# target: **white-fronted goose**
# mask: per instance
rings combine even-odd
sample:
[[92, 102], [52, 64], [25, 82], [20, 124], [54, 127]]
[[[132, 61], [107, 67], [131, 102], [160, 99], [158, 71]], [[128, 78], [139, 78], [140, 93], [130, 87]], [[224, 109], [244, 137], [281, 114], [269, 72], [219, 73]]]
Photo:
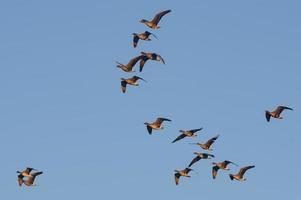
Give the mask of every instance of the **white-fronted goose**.
[[157, 40], [157, 38], [153, 33], [146, 31], [144, 32], [139, 34], [135, 33], [131, 34], [133, 35], [133, 44], [134, 48], [136, 48], [139, 40], [140, 38], [140, 40], [151, 41], [150, 36], [151, 35], [153, 35]]
[[136, 72], [132, 70], [134, 69], [133, 68], [138, 61], [144, 57], [142, 55], [138, 55], [140, 56], [135, 57], [129, 61], [130, 62], [126, 65], [122, 64], [123, 63], [115, 62], [119, 65], [116, 66], [126, 72]]
[[154, 29], [158, 29], [162, 27], [158, 26], [158, 24], [162, 17], [168, 13], [172, 11], [170, 10], [166, 10], [164, 11], [163, 11], [157, 14], [156, 15], [151, 21], [149, 21], [145, 19], [140, 20], [141, 23], [143, 23], [150, 28]]
[[174, 170], [175, 172], [174, 176], [175, 178], [175, 182], [177, 186], [179, 184], [179, 180], [181, 176], [190, 178], [190, 176], [188, 175], [191, 170], [192, 172], [192, 169], [190, 168], [186, 168], [183, 170]]
[[212, 167], [212, 173], [213, 179], [215, 179], [217, 175], [217, 173], [219, 169], [226, 170], [231, 170], [228, 167], [228, 166], [230, 163], [236, 166], [238, 166], [238, 165], [231, 161], [227, 160], [224, 161], [219, 163], [212, 162], [214, 163], [211, 163], [215, 166]]
[[185, 130], [179, 130], [179, 132], [183, 133], [177, 137], [173, 142], [172, 140], [172, 143], [176, 143], [175, 142], [182, 139], [186, 137], [195, 137], [197, 136], [196, 132], [197, 132], [203, 129], [204, 128], [198, 128], [200, 129]]
[[245, 176], [244, 175], [246, 171], [250, 169], [255, 167], [253, 164], [252, 166], [248, 166], [241, 168], [239, 172], [235, 175], [231, 174], [229, 174], [230, 179], [232, 180], [234, 179], [240, 181], [244, 181], [247, 179], [243, 177]]
[[139, 80], [142, 80], [146, 82], [143, 78], [136, 76], [131, 77], [133, 78], [124, 79], [126, 78], [121, 78], [121, 89], [124, 94], [126, 92], [126, 88], [127, 84], [135, 86], [139, 86], [140, 85], [136, 82]]
[[157, 118], [155, 122], [151, 123], [145, 122], [144, 124], [146, 125], [148, 132], [151, 136], [152, 132], [153, 128], [155, 130], [160, 130], [164, 128], [162, 125], [163, 122], [166, 121], [171, 121], [170, 119], [164, 118]]
[[165, 64], [165, 62], [163, 58], [159, 54], [155, 53], [151, 53], [141, 52], [142, 57], [140, 61], [140, 72], [142, 71], [145, 64], [147, 60], [151, 60], [158, 61], [163, 62], [161, 63]]
[[283, 111], [284, 110], [292, 110], [294, 109], [284, 106], [278, 106], [275, 110], [271, 112], [266, 110], [265, 113], [266, 119], [269, 123], [270, 119], [270, 117], [276, 118], [279, 119], [283, 119], [280, 115]]
[[210, 159], [215, 157], [214, 155], [205, 153], [194, 152], [195, 155], [198, 155], [190, 162], [191, 163], [187, 166], [190, 167], [195, 163], [202, 159]]
[[210, 151], [213, 149], [210, 149], [211, 146], [219, 136], [220, 135], [218, 135], [214, 137], [209, 140], [205, 143], [204, 144], [200, 143], [191, 143], [189, 144], [194, 144], [199, 146], [203, 149], [206, 150], [210, 150]]

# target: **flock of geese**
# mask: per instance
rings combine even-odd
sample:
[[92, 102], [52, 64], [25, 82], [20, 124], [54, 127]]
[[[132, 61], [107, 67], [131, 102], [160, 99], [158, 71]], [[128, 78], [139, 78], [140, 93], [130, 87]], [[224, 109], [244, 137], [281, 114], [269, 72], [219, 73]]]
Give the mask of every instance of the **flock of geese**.
[[[133, 69], [138, 61], [140, 66], [139, 71], [141, 72], [145, 64], [148, 60], [159, 61], [165, 64], [164, 60], [159, 54], [155, 53], [151, 53], [141, 52], [139, 56], [135, 57], [129, 61], [127, 65], [117, 62], [117, 67], [126, 72], [135, 72]], [[214, 154], [198, 152], [194, 152], [195, 156], [192, 160], [187, 167], [182, 170], [175, 170], [174, 176], [176, 185], [180, 184], [179, 183], [180, 177], [190, 177], [189, 173], [194, 170], [190, 167], [197, 162], [203, 159], [208, 159], [215, 158]], [[33, 168], [28, 167], [22, 171], [17, 171], [18, 175], [18, 182], [19, 186], [25, 185], [28, 186], [36, 186], [35, 181], [36, 177], [44, 173], [42, 171], [38, 171]], [[153, 123], [145, 122], [146, 127], [149, 134], [151, 135], [154, 130], [160, 130], [164, 129], [163, 122], [171, 122], [171, 120], [167, 118], [158, 117]], [[139, 21], [144, 24], [148, 27], [152, 29], [159, 29], [158, 23], [159, 23], [163, 16], [171, 12], [171, 10], [165, 10], [155, 15], [155, 17], [150, 21], [143, 19]], [[213, 180], [215, 179], [219, 170], [225, 170], [229, 171], [230, 169], [227, 165], [232, 164], [238, 166], [237, 164], [229, 160], [225, 160], [221, 162], [213, 162], [212, 173]], [[294, 109], [284, 106], [279, 106], [273, 111], [265, 111], [265, 116], [267, 121], [269, 122], [271, 118], [282, 119], [281, 114], [284, 110], [292, 110]], [[146, 81], [142, 78], [135, 75], [130, 78], [121, 78], [121, 91], [125, 94], [127, 85], [138, 86], [137, 80], [141, 80]], [[185, 130], [178, 130], [181, 134], [171, 142], [174, 143], [187, 137], [197, 137], [197, 132], [201, 131], [204, 128], [197, 128], [199, 129]], [[138, 44], [139, 40], [150, 41], [150, 37], [151, 35], [157, 38], [154, 34], [148, 31], [138, 34], [133, 32], [133, 47], [136, 48]], [[255, 167], [255, 165], [251, 165], [240, 168], [237, 174], [228, 174], [231, 180], [245, 181], [246, 179], [244, 176], [245, 172], [250, 169]], [[219, 135], [218, 135], [208, 140], [206, 143], [189, 143], [193, 145], [196, 145], [202, 149], [208, 151], [212, 151], [211, 145], [218, 139]]]

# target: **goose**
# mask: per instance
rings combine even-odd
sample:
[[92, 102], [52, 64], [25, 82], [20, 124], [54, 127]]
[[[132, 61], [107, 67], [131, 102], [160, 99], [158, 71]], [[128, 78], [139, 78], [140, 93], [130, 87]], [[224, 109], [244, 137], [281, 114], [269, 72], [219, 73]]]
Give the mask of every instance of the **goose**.
[[213, 162], [212, 164], [214, 165], [212, 168], [212, 173], [213, 179], [215, 179], [217, 175], [218, 170], [220, 169], [227, 170], [231, 170], [228, 167], [228, 166], [230, 163], [236, 166], [238, 166], [238, 165], [231, 161], [227, 160], [225, 160], [225, 161], [217, 163]]
[[36, 176], [43, 174], [43, 172], [34, 172], [36, 173], [31, 173], [27, 178], [27, 180], [22, 179], [24, 178], [24, 177], [21, 172], [18, 176], [18, 180], [19, 186], [22, 186], [23, 182], [26, 186], [36, 186], [36, 184], [34, 184], [34, 183]]
[[197, 135], [198, 134], [194, 134], [197, 132], [203, 129], [204, 128], [198, 128], [200, 129], [185, 130], [187, 131], [183, 130], [179, 130], [179, 132], [183, 133], [177, 137], [173, 142], [172, 140], [172, 143], [176, 143], [175, 142], [180, 140], [186, 137], [196, 137]]
[[152, 132], [153, 128], [155, 130], [160, 130], [165, 128], [162, 125], [163, 122], [166, 121], [171, 121], [170, 119], [164, 118], [157, 118], [155, 122], [151, 123], [145, 122], [144, 124], [146, 125], [148, 132], [151, 136]]
[[134, 48], [136, 48], [139, 40], [140, 38], [140, 40], [151, 41], [150, 36], [151, 35], [153, 35], [157, 40], [157, 38], [153, 33], [146, 31], [144, 32], [139, 34], [135, 33], [131, 34], [133, 35], [133, 44]]
[[148, 60], [160, 61], [161, 62], [164, 64], [165, 64], [165, 62], [161, 55], [160, 55], [156, 53], [152, 53], [148, 52], [149, 53], [143, 52], [141, 52], [142, 57], [140, 61], [140, 72], [142, 71], [145, 64]]
[[164, 11], [163, 11], [155, 15], [155, 17], [150, 21], [149, 21], [145, 19], [140, 20], [140, 22], [144, 24], [150, 28], [153, 29], [158, 29], [162, 27], [158, 26], [158, 24], [162, 17], [168, 13], [172, 11], [170, 10], [166, 10]]
[[265, 112], [266, 119], [269, 123], [271, 117], [279, 119], [283, 119], [284, 118], [279, 115], [285, 110], [292, 110], [294, 109], [284, 106], [278, 106], [275, 110], [271, 112], [267, 110]]
[[202, 159], [210, 159], [215, 157], [214, 155], [205, 153], [194, 152], [195, 155], [198, 155], [190, 162], [191, 163], [187, 166], [190, 167], [195, 163]]
[[179, 184], [179, 180], [181, 176], [190, 178], [191, 176], [188, 175], [191, 170], [192, 172], [192, 169], [190, 168], [186, 168], [182, 170], [174, 170], [175, 172], [174, 176], [175, 178], [175, 182], [177, 186]]
[[204, 144], [200, 143], [191, 143], [189, 144], [194, 144], [200, 146], [202, 149], [211, 151], [213, 149], [210, 148], [211, 146], [219, 136], [219, 135], [216, 136], [210, 139], [205, 143]]
[[126, 92], [126, 88], [127, 84], [135, 86], [139, 86], [139, 84], [135, 82], [139, 81], [137, 80], [142, 80], [146, 82], [147, 81], [142, 78], [138, 76], [133, 76], [132, 78], [124, 79], [126, 78], [121, 78], [121, 89], [124, 94]]
[[240, 181], [244, 181], [247, 179], [243, 177], [245, 176], [244, 175], [246, 171], [250, 169], [255, 167], [253, 164], [252, 166], [248, 166], [241, 168], [239, 172], [237, 174], [233, 175], [234, 174], [229, 174], [230, 179], [232, 180], [234, 179]]
[[117, 63], [117, 67], [121, 69], [126, 72], [136, 72], [132, 70], [134, 69], [133, 68], [138, 61], [144, 57], [145, 56], [140, 55], [138, 56], [133, 58], [129, 61], [127, 65], [121, 64], [123, 63], [115, 62]]

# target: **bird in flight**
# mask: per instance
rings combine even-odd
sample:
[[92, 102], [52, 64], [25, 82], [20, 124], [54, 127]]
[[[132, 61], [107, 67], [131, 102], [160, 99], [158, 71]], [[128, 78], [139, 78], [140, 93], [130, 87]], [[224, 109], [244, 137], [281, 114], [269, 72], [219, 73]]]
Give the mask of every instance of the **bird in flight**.
[[147, 81], [142, 78], [138, 76], [133, 76], [132, 78], [124, 79], [126, 78], [121, 78], [121, 89], [124, 94], [126, 92], [126, 88], [127, 84], [135, 86], [139, 86], [140, 85], [136, 82], [139, 80], [142, 80], [146, 82]]
[[[34, 184], [34, 183], [36, 176], [43, 174], [43, 172], [42, 171], [38, 172], [30, 173], [30, 172], [35, 169], [29, 168], [25, 169], [25, 170], [21, 172], [17, 171], [18, 174], [19, 172], [18, 178], [18, 182], [20, 187], [21, 187], [23, 183], [27, 186], [36, 186], [36, 184]], [[28, 179], [24, 180], [25, 176]]]
[[140, 56], [135, 57], [128, 62], [129, 63], [125, 65], [121, 63], [117, 62], [115, 63], [117, 63], [117, 67], [121, 69], [126, 72], [136, 72], [132, 70], [134, 69], [133, 68], [138, 61], [143, 58], [143, 55], [138, 55]]
[[211, 163], [215, 166], [212, 167], [212, 173], [213, 179], [215, 179], [217, 175], [218, 170], [220, 169], [227, 170], [231, 170], [228, 167], [228, 166], [230, 163], [236, 166], [238, 166], [238, 165], [231, 161], [227, 160], [224, 161], [219, 163], [212, 162], [214, 163]]
[[151, 41], [150, 36], [151, 35], [153, 35], [157, 40], [157, 38], [153, 33], [146, 31], [144, 32], [139, 34], [135, 33], [131, 34], [133, 35], [133, 44], [134, 48], [136, 48], [139, 40], [140, 38], [140, 40]]
[[211, 150], [209, 151], [213, 150], [210, 148], [211, 146], [219, 136], [219, 135], [216, 136], [210, 139], [205, 143], [204, 144], [200, 143], [189, 143], [192, 144], [197, 145], [203, 149], [206, 150]]
[[281, 114], [284, 110], [292, 110], [294, 109], [284, 106], [278, 106], [275, 110], [271, 112], [267, 110], [265, 112], [266, 119], [269, 123], [271, 117], [279, 119], [284, 119], [280, 116]]
[[156, 53], [151, 53], [141, 52], [142, 57], [140, 61], [140, 72], [142, 71], [145, 64], [148, 60], [160, 61], [161, 62], [164, 64], [165, 64], [165, 62], [161, 55], [160, 55]]
[[205, 153], [194, 152], [195, 155], [198, 155], [190, 162], [191, 163], [187, 166], [190, 167], [195, 163], [202, 159], [210, 159], [215, 157], [214, 155]]
[[253, 164], [252, 166], [248, 166], [241, 168], [239, 172], [237, 174], [233, 175], [234, 174], [229, 174], [230, 179], [232, 180], [234, 179], [240, 181], [245, 181], [246, 179], [244, 176], [245, 172], [250, 169], [255, 167]]
[[196, 132], [197, 132], [203, 129], [204, 128], [198, 128], [200, 129], [185, 130], [179, 130], [179, 132], [183, 133], [177, 137], [173, 142], [172, 140], [172, 143], [176, 143], [175, 142], [180, 140], [186, 137], [195, 137], [197, 136]]
[[144, 124], [146, 125], [148, 132], [151, 136], [152, 132], [153, 128], [155, 130], [160, 130], [164, 128], [162, 125], [163, 122], [166, 121], [171, 121], [170, 119], [164, 118], [157, 118], [155, 122], [151, 123], [145, 122]]
[[186, 168], [182, 170], [174, 170], [175, 172], [174, 176], [175, 178], [175, 182], [177, 186], [179, 184], [179, 180], [181, 176], [190, 178], [191, 176], [188, 175], [191, 170], [192, 172], [192, 169], [190, 168]]
[[164, 11], [163, 11], [155, 15], [155, 17], [150, 21], [149, 21], [145, 19], [140, 20], [141, 23], [143, 23], [150, 28], [154, 29], [158, 29], [162, 27], [158, 26], [158, 24], [162, 17], [168, 13], [172, 11], [170, 10], [166, 10]]

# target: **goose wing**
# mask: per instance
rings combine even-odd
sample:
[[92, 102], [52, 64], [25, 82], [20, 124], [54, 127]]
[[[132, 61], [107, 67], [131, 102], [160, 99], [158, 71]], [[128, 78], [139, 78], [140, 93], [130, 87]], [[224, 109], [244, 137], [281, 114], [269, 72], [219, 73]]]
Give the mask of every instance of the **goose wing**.
[[184, 133], [180, 135], [171, 143], [175, 143], [177, 141], [182, 139], [186, 137], [186, 135]]
[[194, 163], [198, 162], [201, 158], [200, 156], [196, 156], [190, 163], [188, 166], [191, 167]]
[[167, 10], [163, 11], [155, 15], [156, 16], [152, 19], [151, 23], [156, 24], [157, 25], [163, 16], [172, 11], [170, 10]]

